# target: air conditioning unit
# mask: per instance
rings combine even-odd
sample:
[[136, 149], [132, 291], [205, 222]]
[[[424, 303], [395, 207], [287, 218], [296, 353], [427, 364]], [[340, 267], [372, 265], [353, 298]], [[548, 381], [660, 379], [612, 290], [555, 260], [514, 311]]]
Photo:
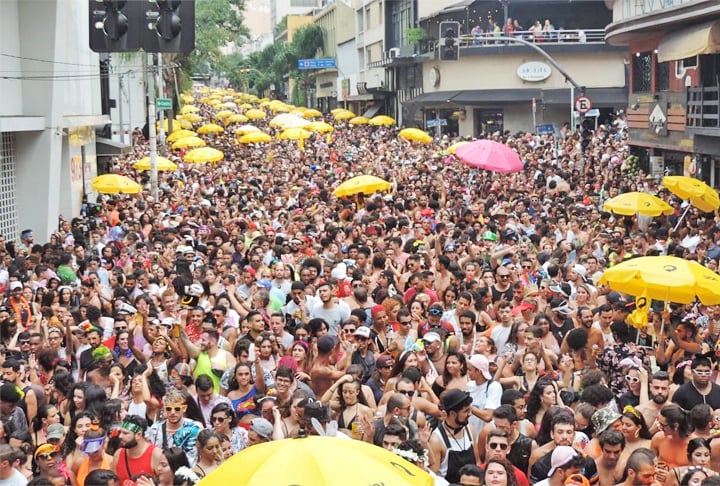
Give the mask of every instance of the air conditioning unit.
[[391, 59], [399, 57], [400, 51], [401, 50], [397, 47], [395, 47], [388, 50], [388, 57]]

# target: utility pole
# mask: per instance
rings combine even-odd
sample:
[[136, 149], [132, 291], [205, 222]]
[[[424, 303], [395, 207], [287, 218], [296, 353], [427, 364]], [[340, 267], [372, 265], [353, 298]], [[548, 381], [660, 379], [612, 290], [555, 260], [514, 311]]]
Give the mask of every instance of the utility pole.
[[120, 139], [123, 144], [125, 143], [125, 135], [123, 115], [123, 102], [122, 98], [123, 90], [123, 74], [119, 73], [118, 78], [118, 97], [117, 102], [118, 112], [120, 131]]
[[[150, 172], [151, 194], [156, 201], [158, 200], [158, 181], [157, 158], [156, 121], [155, 95], [154, 68], [152, 60], [152, 54], [147, 54], [144, 58], [144, 75], [146, 79], [147, 87], [148, 109], [148, 123], [150, 156]], [[153, 68], [153, 72], [149, 71]]]
[[[165, 114], [165, 110], [159, 110], [159, 136], [158, 138], [160, 146], [160, 152], [162, 156], [167, 156], [166, 150], [165, 137], [166, 133], [164, 124]], [[158, 86], [159, 98], [165, 98], [164, 91], [163, 53], [159, 52], [157, 55], [158, 75], [159, 75]]]

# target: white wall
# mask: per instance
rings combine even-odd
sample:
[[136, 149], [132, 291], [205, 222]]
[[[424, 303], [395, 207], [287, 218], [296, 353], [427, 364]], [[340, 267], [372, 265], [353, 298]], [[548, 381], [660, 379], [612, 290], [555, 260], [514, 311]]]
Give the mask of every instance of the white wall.
[[[130, 53], [122, 55], [111, 55], [112, 73], [110, 79], [110, 98], [116, 100], [116, 108], [112, 108], [110, 114], [112, 121], [113, 139], [120, 142], [120, 110], [119, 105], [122, 101], [122, 123], [126, 134], [124, 143], [130, 143], [133, 129], [137, 127], [142, 128], [145, 123], [145, 108], [146, 92], [143, 80], [142, 65], [142, 57], [146, 54], [140, 53]], [[118, 96], [120, 74], [123, 78], [123, 97]], [[166, 93], [170, 98], [172, 86], [166, 86]]]

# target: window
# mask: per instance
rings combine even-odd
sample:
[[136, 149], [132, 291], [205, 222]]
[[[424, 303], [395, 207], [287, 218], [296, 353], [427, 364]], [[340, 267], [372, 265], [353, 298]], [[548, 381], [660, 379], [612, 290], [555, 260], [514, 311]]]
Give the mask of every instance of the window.
[[651, 52], [638, 52], [633, 55], [632, 72], [632, 86], [633, 92], [650, 92], [652, 89], [651, 83], [652, 77], [652, 57]]
[[656, 68], [656, 87], [655, 91], [665, 91], [669, 90], [670, 64], [669, 62], [663, 62], [661, 63], [657, 63]]
[[16, 185], [15, 168], [16, 164], [15, 155], [15, 139], [14, 134], [5, 132], [0, 132], [0, 234], [4, 234], [7, 241], [12, 240], [18, 233], [18, 228], [15, 189]]
[[317, 5], [317, 0], [291, 0], [290, 2], [290, 6], [293, 7], [316, 7]]

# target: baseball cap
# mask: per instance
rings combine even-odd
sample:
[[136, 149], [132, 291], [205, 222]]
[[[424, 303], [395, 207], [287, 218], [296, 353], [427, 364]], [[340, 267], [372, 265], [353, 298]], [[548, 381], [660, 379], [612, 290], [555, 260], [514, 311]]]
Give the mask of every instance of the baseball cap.
[[259, 437], [266, 439], [270, 439], [273, 431], [273, 427], [270, 422], [263, 418], [254, 418], [251, 422], [250, 430], [255, 432]]
[[330, 352], [334, 349], [338, 342], [337, 338], [334, 336], [325, 334], [325, 335], [320, 337], [317, 341], [317, 348], [320, 353], [326, 354]]
[[14, 281], [10, 283], [10, 290], [22, 289], [23, 287], [22, 283], [18, 281]]
[[422, 340], [428, 342], [432, 343], [433, 342], [438, 342], [442, 341], [440, 336], [437, 332], [431, 331], [423, 335]]
[[46, 438], [49, 440], [56, 439], [58, 440], [63, 438], [65, 434], [65, 430], [63, 425], [59, 423], [55, 423], [49, 425], [47, 429]]
[[441, 409], [445, 411], [450, 411], [457, 410], [472, 403], [472, 399], [468, 393], [457, 389], [450, 389], [442, 395], [441, 402]]
[[485, 378], [485, 379], [490, 380], [492, 376], [489, 371], [489, 361], [487, 357], [481, 354], [475, 354], [468, 359], [468, 363], [481, 372]]
[[551, 292], [560, 294], [567, 298], [571, 295], [572, 289], [570, 285], [566, 282], [562, 282], [562, 283], [554, 285], [549, 286], [548, 288]]
[[366, 326], [362, 325], [364, 326], [360, 326], [354, 331], [354, 336], [364, 337], [369, 339], [370, 337], [370, 329]]
[[553, 451], [551, 457], [551, 467], [547, 474], [547, 477], [551, 477], [558, 468], [563, 468], [572, 462], [582, 457], [580, 455], [574, 448], [567, 446], [557, 446]]

